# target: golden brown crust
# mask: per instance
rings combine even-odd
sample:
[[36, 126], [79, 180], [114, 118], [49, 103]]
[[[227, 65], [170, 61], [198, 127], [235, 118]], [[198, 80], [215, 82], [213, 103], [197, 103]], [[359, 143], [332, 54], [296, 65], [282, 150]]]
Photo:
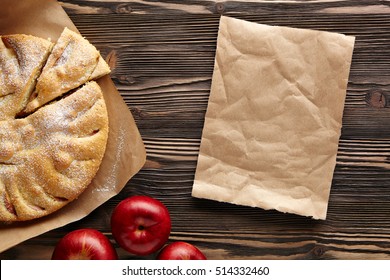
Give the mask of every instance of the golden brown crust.
[[0, 45], [0, 120], [12, 118], [23, 109], [26, 105], [29, 97], [34, 88], [36, 80], [48, 57], [53, 46], [51, 42], [37, 37], [21, 34], [1, 36]]
[[[102, 91], [96, 82], [90, 80], [106, 74], [108, 67], [94, 47], [85, 40], [81, 41], [83, 57], [77, 57], [73, 51], [79, 47], [71, 44], [80, 44], [79, 38], [73, 40], [76, 33], [64, 30], [64, 36], [72, 39], [57, 42], [54, 46], [49, 41], [26, 35], [18, 35], [2, 36], [0, 42], [0, 115], [0, 221], [9, 222], [30, 220], [53, 213], [78, 197], [91, 182], [100, 165], [105, 151], [108, 135], [108, 115]], [[28, 97], [34, 89], [35, 84], [40, 93], [39, 105], [22, 117], [16, 118], [27, 102]], [[74, 91], [59, 100], [55, 99], [70, 89]], [[87, 74], [80, 70], [81, 65], [85, 65]], [[39, 74], [47, 58], [47, 62], [40, 77]], [[95, 64], [88, 63], [95, 59]], [[55, 56], [56, 52], [62, 54]], [[53, 52], [49, 55], [51, 48]]]
[[89, 78], [89, 80], [95, 80], [107, 74], [111, 71], [108, 65], [104, 59], [100, 56], [97, 64], [92, 74]]
[[0, 150], [1, 159], [0, 166], [0, 191], [4, 202], [0, 204], [0, 220], [15, 221], [27, 220], [43, 216], [55, 211], [78, 197], [89, 184], [98, 170], [105, 150], [108, 134], [108, 118], [103, 96], [100, 88], [96, 82], [89, 82], [83, 87], [65, 98], [41, 108], [26, 118], [0, 122], [0, 137], [1, 141]]
[[38, 79], [35, 91], [32, 98], [27, 105], [25, 109], [26, 114], [32, 112], [43, 105], [51, 101], [65, 93], [80, 86], [88, 81], [98, 78], [94, 71], [99, 64], [99, 69], [98, 74], [102, 76], [110, 72], [109, 67], [101, 57], [97, 49], [79, 34], [65, 28], [54, 47], [40, 76]]

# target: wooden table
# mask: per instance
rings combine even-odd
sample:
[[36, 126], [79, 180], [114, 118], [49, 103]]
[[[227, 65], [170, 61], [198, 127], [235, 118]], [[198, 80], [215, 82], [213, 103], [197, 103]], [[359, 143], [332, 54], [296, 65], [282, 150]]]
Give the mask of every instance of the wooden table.
[[[56, 242], [66, 233], [77, 228], [90, 227], [100, 230], [112, 238], [110, 231], [110, 215], [113, 208], [121, 199], [134, 194], [145, 194], [160, 199], [170, 210], [173, 225], [170, 241], [183, 240], [195, 244], [211, 259], [390, 259], [390, 4], [384, 1], [255, 1], [241, 2], [187, 1], [173, 0], [160, 2], [145, 0], [124, 2], [112, 0], [102, 1], [77, 0], [60, 2], [82, 34], [95, 44], [113, 68], [112, 78], [134, 116], [147, 149], [147, 161], [145, 166], [126, 186], [122, 192], [82, 220], [46, 233], [22, 243], [0, 254], [0, 259], [49, 259]], [[294, 215], [191, 198], [191, 191], [213, 69], [219, 18], [220, 14], [265, 24], [332, 31], [357, 36], [349, 80], [342, 131], [326, 221], [318, 221]], [[138, 258], [118, 248], [121, 260]]]

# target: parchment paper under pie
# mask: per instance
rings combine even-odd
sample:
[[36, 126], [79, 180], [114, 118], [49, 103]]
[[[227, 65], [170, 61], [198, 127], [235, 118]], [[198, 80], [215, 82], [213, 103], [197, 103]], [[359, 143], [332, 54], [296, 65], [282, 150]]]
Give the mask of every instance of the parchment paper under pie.
[[[138, 172], [145, 163], [146, 155], [144, 145], [132, 115], [109, 76], [97, 80], [103, 92], [109, 116], [109, 133], [107, 147], [103, 161], [97, 174], [88, 188], [78, 199], [57, 212], [41, 219], [31, 221], [0, 226], [0, 252], [30, 238], [80, 219], [84, 217], [112, 197], [120, 192], [130, 178]], [[53, 0], [25, 0], [21, 1], [3, 0], [0, 3], [0, 34], [28, 34], [56, 41], [65, 27], [77, 32], [77, 29], [58, 2]]]
[[236, 204], [277, 210], [325, 220], [341, 130], [345, 97], [354, 44], [354, 37], [329, 32], [264, 25], [222, 16], [220, 21], [214, 70], [210, 95], [203, 131], [198, 161], [192, 193], [194, 197], [209, 199]]

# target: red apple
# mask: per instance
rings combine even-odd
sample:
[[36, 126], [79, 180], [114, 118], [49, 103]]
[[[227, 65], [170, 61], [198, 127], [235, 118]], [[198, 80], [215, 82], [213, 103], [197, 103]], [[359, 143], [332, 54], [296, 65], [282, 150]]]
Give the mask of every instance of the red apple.
[[196, 247], [191, 244], [190, 244], [186, 242], [178, 241], [170, 244], [164, 247], [160, 252], [157, 257], [157, 259], [162, 260], [205, 260], [207, 259], [203, 253]]
[[147, 255], [157, 251], [162, 247], [169, 238], [171, 227], [171, 219], [167, 208], [160, 201], [148, 196], [132, 196], [120, 202], [113, 211], [111, 221], [112, 234], [119, 245], [130, 253], [138, 255]]
[[118, 259], [117, 253], [107, 237], [100, 232], [94, 229], [80, 229], [71, 232], [65, 235], [59, 242], [56, 246], [52, 256], [52, 260], [113, 260]]

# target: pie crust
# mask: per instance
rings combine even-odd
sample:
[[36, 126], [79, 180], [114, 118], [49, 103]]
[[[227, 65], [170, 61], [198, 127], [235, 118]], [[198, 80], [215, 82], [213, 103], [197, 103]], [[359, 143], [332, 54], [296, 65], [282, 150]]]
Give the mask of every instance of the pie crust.
[[65, 29], [58, 41], [54, 44], [47, 40], [24, 34], [1, 36], [0, 47], [0, 221], [7, 222], [31, 220], [53, 213], [78, 197], [90, 183], [96, 174], [102, 161], [108, 137], [108, 116], [105, 102], [100, 86], [93, 80], [109, 73], [109, 68], [94, 46], [75, 32]]

